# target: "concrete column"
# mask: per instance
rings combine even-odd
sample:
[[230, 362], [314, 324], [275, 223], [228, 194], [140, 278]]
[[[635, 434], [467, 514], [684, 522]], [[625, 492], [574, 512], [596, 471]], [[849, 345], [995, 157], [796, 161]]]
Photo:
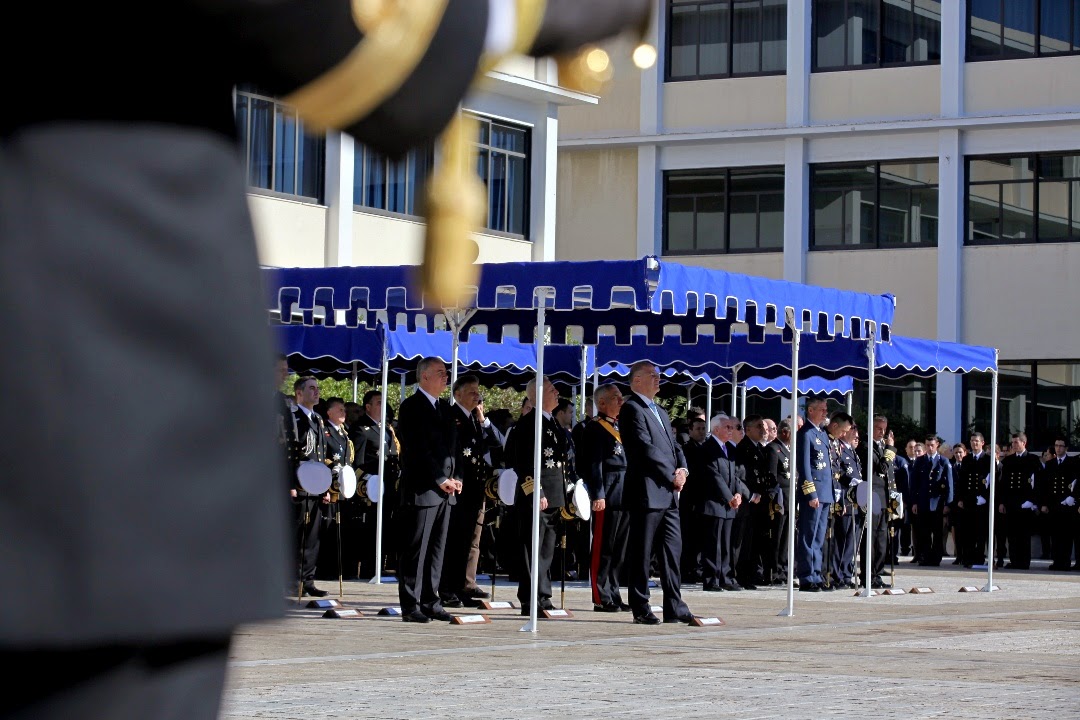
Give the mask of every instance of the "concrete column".
[[810, 3], [791, 0], [787, 3], [787, 31], [786, 122], [789, 127], [799, 127], [808, 125], [810, 120], [809, 105], [812, 36]]
[[[810, 214], [809, 201], [809, 170], [807, 162], [807, 141], [803, 138], [787, 138], [784, 148], [785, 166], [784, 181], [785, 187], [784, 210], [784, 239], [783, 262], [785, 280], [802, 283], [806, 282], [806, 255], [808, 247], [808, 226]], [[789, 3], [789, 14], [791, 6], [799, 3]]]
[[952, 0], [941, 4], [942, 19], [941, 26], [940, 100], [942, 117], [960, 117], [964, 115], [964, 77], [966, 46], [966, 34], [967, 0]]
[[662, 185], [658, 162], [659, 150], [656, 145], [643, 145], [638, 147], [637, 200], [637, 222], [636, 257], [661, 254], [661, 219], [662, 204], [661, 199]]
[[532, 177], [542, 181], [533, 183], [530, 192], [530, 217], [532, 249], [532, 261], [551, 261], [555, 259], [556, 239], [556, 191], [558, 167], [558, 129], [557, 106], [548, 102], [545, 114], [535, 125], [532, 138]]
[[354, 139], [350, 135], [332, 131], [326, 133], [325, 196], [327, 214], [324, 261], [326, 267], [353, 265], [353, 241]]
[[[939, 196], [938, 269], [937, 336], [940, 341], [962, 342], [963, 294], [964, 188], [964, 170], [961, 132], [957, 128], [939, 131]], [[960, 437], [962, 421], [961, 376], [941, 373], [937, 379], [936, 407], [938, 432], [949, 441], [956, 442]]]
[[[663, 124], [662, 109], [666, 60], [666, 52], [661, 39], [666, 37], [666, 11], [667, 3], [657, 2], [653, 4], [653, 15], [649, 32], [645, 40], [657, 49], [658, 55], [656, 63], [650, 68], [640, 71], [641, 81], [639, 114], [640, 134], [645, 135], [653, 135], [661, 133]], [[633, 71], [632, 63], [624, 63], [627, 72]]]

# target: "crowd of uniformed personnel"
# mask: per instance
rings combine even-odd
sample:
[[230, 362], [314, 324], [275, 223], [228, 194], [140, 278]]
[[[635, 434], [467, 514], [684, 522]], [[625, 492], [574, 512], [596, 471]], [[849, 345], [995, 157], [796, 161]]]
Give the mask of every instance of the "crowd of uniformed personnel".
[[[648, 579], [660, 575], [665, 597], [664, 622], [681, 622], [693, 619], [677, 588], [695, 582], [708, 592], [754, 590], [788, 583], [788, 513], [795, 512], [794, 573], [800, 593], [859, 587], [863, 584], [865, 533], [871, 533], [870, 585], [889, 588], [887, 567], [908, 553], [921, 565], [940, 565], [951, 533], [954, 563], [972, 567], [986, 562], [991, 457], [981, 433], [945, 449], [935, 435], [897, 450], [886, 417], [875, 415], [868, 449], [847, 412], [829, 413], [825, 398], [808, 398], [804, 416], [776, 420], [758, 415], [736, 418], [691, 407], [676, 424], [652, 401], [660, 382], [654, 366], [642, 362], [632, 368], [628, 387], [609, 382], [596, 388], [576, 426], [572, 407], [549, 381], [528, 384], [517, 422], [506, 409], [486, 415], [477, 376], [461, 375], [443, 400], [449, 377], [443, 361], [428, 357], [418, 365], [418, 389], [400, 406], [398, 422], [384, 422], [380, 391], [367, 391], [361, 404], [320, 398], [315, 377], [297, 377], [292, 398], [281, 395], [282, 425], [294, 459], [321, 460], [335, 471], [346, 464], [355, 469], [359, 491], [344, 499], [335, 484], [323, 497], [311, 498], [297, 485], [289, 489], [296, 511], [297, 571], [304, 595], [324, 596], [315, 579], [368, 578], [379, 572], [397, 573], [403, 620], [417, 622], [450, 619], [445, 608], [476, 607], [490, 595], [477, 583], [477, 572], [504, 573], [517, 582], [521, 614], [528, 614], [532, 599], [533, 492], [541, 493], [536, 599], [539, 610], [554, 610], [552, 580], [590, 579], [594, 612], [632, 612], [635, 622], [658, 623], [648, 606]], [[998, 448], [995, 524], [998, 567], [1030, 568], [1032, 536], [1044, 527], [1052, 570], [1071, 570], [1074, 546], [1080, 559], [1080, 458], [1070, 457], [1064, 438], [1040, 457], [1027, 451], [1024, 433], [1015, 433], [1009, 449]], [[381, 568], [374, 565], [377, 501], [366, 490], [381, 479], [384, 527]], [[574, 509], [574, 485], [581, 478], [588, 491], [590, 520]], [[541, 412], [541, 476], [533, 478], [536, 411]], [[513, 502], [498, 492], [499, 474], [513, 471]], [[381, 433], [385, 433], [382, 478], [378, 476]], [[279, 381], [288, 375], [286, 360], [278, 358]], [[797, 433], [795, 458], [790, 457], [791, 432]]]

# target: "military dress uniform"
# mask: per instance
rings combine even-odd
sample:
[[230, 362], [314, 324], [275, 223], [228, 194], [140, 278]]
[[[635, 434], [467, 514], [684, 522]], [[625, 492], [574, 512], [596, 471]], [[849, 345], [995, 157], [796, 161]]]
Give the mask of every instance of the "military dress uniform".
[[871, 568], [871, 585], [875, 588], [884, 588], [886, 585], [882, 577], [888, 553], [892, 552], [888, 538], [889, 517], [893, 514], [889, 504], [893, 501], [892, 493], [896, 491], [895, 476], [895, 461], [896, 451], [894, 447], [886, 444], [884, 440], [874, 440], [872, 460], [872, 484], [870, 489], [872, 497], [872, 515], [870, 526], [872, 547]]
[[[823, 567], [823, 552], [829, 518], [838, 488], [834, 477], [830, 449], [830, 439], [826, 431], [807, 422], [798, 430], [799, 436], [796, 445], [798, 457], [798, 487], [796, 491], [798, 506], [798, 536], [796, 546], [796, 569], [800, 583], [800, 590], [820, 590], [824, 584]], [[815, 508], [808, 504], [815, 499], [821, 503]]]
[[952, 502], [954, 493], [951, 463], [940, 454], [927, 455], [916, 458], [911, 475], [915, 494], [913, 504], [918, 508], [914, 519], [916, 531], [918, 535], [918, 545], [921, 556], [920, 565], [935, 566], [940, 564], [944, 551], [944, 507]]
[[[831, 580], [833, 585], [841, 587], [854, 585], [854, 559], [859, 539], [857, 535], [860, 519], [857, 515], [857, 506], [852, 496], [855, 487], [863, 481], [861, 466], [852, 447], [844, 441], [836, 441], [837, 461], [834, 476], [841, 492], [840, 501], [834, 504], [833, 535], [831, 546]], [[840, 513], [839, 508], [843, 508], [843, 514]]]
[[365, 579], [373, 578], [376, 572], [374, 554], [379, 511], [383, 514], [382, 560], [397, 557], [399, 532], [396, 521], [399, 511], [400, 444], [392, 426], [387, 425], [384, 432], [385, 459], [381, 481], [383, 490], [380, 507], [378, 498], [368, 498], [366, 487], [369, 477], [379, 474], [380, 424], [364, 413], [354, 424], [349, 434], [355, 449], [354, 467], [356, 471], [358, 487], [356, 495], [342, 503], [342, 528], [350, 539], [343, 550], [343, 565], [349, 577]]
[[[289, 479], [296, 491], [296, 498], [293, 504], [296, 541], [294, 548], [299, 548], [299, 576], [306, 591], [314, 585], [326, 510], [323, 501], [325, 495], [314, 495], [304, 490], [298, 483], [295, 465]], [[314, 461], [327, 464], [326, 424], [317, 412], [306, 413], [304, 408], [298, 406], [294, 412], [297, 431], [297, 461]]]
[[768, 526], [772, 535], [771, 543], [774, 551], [774, 573], [770, 584], [780, 584], [787, 573], [788, 563], [786, 510], [791, 477], [790, 447], [778, 438], [767, 444], [768, 456], [768, 473], [777, 480], [769, 497], [769, 517]]
[[[988, 534], [990, 507], [988, 503], [988, 479], [990, 474], [992, 458], [985, 450], [977, 455], [973, 453], [967, 454], [961, 463], [955, 481], [955, 494], [957, 503], [952, 520], [957, 536], [957, 551], [961, 564], [967, 568], [986, 561], [986, 542]], [[958, 506], [962, 501], [963, 507]]]
[[566, 433], [549, 414], [542, 414], [541, 445], [541, 473], [538, 483], [534, 477], [535, 420], [537, 409], [521, 416], [513, 431], [513, 455], [509, 459], [518, 478], [514, 503], [521, 559], [517, 594], [523, 615], [530, 614], [532, 598], [531, 575], [531, 562], [533, 523], [533, 492], [539, 492], [547, 501], [547, 509], [541, 511], [539, 517], [539, 548], [537, 596], [539, 609], [553, 609], [550, 572], [556, 543], [555, 521], [566, 502], [566, 473], [568, 442]]
[[1070, 507], [1067, 499], [1071, 497], [1080, 476], [1077, 459], [1067, 456], [1059, 460], [1056, 456], [1047, 463], [1042, 472], [1037, 477], [1036, 494], [1040, 508], [1046, 508], [1050, 526], [1052, 559], [1051, 570], [1068, 570], [1071, 566], [1072, 545], [1079, 517], [1075, 501]]
[[[1030, 568], [1032, 530], [1037, 511], [1034, 478], [1043, 468], [1038, 456], [1026, 451], [1022, 454], [1007, 455], [1002, 459], [1000, 477], [997, 483], [996, 497], [1000, 510], [1004, 510], [999, 516], [1003, 526], [1003, 532], [1008, 544], [1009, 567], [1013, 569], [1026, 569]], [[999, 557], [1003, 556], [1004, 548], [1000, 548]]]
[[590, 575], [594, 607], [606, 611], [629, 609], [620, 595], [620, 574], [626, 554], [629, 525], [629, 516], [622, 505], [626, 470], [626, 458], [616, 418], [599, 416], [585, 425], [581, 433], [581, 447], [578, 458], [592, 500], [605, 500], [605, 509], [592, 514], [592, 530], [593, 538]]
[[343, 505], [346, 501], [341, 495], [340, 472], [343, 466], [353, 466], [355, 455], [355, 449], [344, 427], [338, 428], [323, 418], [324, 433], [326, 438], [326, 461], [332, 472], [332, 484], [330, 490], [330, 503], [324, 509], [322, 520], [322, 536], [318, 561], [316, 566], [317, 578], [326, 579], [341, 577], [355, 577], [343, 560], [344, 548], [354, 544], [358, 537], [345, 532], [342, 514]]

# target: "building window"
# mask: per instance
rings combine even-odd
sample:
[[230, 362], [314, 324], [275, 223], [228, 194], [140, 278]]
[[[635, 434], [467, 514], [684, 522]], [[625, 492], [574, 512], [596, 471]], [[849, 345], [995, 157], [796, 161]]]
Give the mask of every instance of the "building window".
[[403, 158], [391, 160], [358, 142], [354, 145], [354, 171], [353, 202], [355, 206], [407, 215], [417, 215], [421, 212], [419, 200], [423, 186], [433, 164], [434, 147], [410, 150]]
[[521, 237], [527, 237], [528, 217], [529, 173], [528, 151], [530, 139], [529, 129], [478, 116], [480, 126], [478, 142], [478, 173], [486, 188], [488, 209], [485, 226], [489, 230]]
[[813, 71], [822, 71], [940, 63], [941, 33], [941, 2], [922, 0], [813, 0]]
[[244, 155], [249, 186], [285, 196], [306, 198], [322, 203], [324, 186], [325, 138], [308, 134], [293, 109], [270, 96], [261, 94], [252, 88], [238, 88], [236, 92], [236, 117]]
[[784, 175], [782, 166], [725, 170], [668, 171], [664, 177], [664, 221], [663, 248], [666, 255], [732, 253], [783, 250]]
[[1080, 154], [1059, 155], [1031, 154], [1019, 156], [967, 157], [967, 244], [1080, 241]]
[[933, 246], [937, 244], [938, 221], [938, 169], [936, 161], [926, 160], [895, 161], [812, 166], [810, 171], [812, 213], [810, 246], [819, 250], [852, 246], [871, 247]]
[[668, 4], [668, 48], [667, 81], [769, 74], [784, 74], [786, 67], [787, 0], [726, 0], [707, 2], [684, 0], [671, 0]]
[[995, 60], [1057, 55], [1080, 52], [1080, 0], [970, 0], [969, 5], [967, 51], [967, 60]]

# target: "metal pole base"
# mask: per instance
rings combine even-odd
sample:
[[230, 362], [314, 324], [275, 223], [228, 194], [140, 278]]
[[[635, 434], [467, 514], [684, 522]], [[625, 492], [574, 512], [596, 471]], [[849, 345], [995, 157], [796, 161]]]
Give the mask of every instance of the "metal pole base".
[[792, 617], [795, 615], [794, 610], [790, 609], [785, 609], [778, 613], [778, 617]]
[[536, 621], [530, 620], [527, 624], [520, 628], [520, 632], [529, 632], [536, 633], [538, 629]]
[[1000, 591], [1000, 587], [996, 585], [991, 585], [987, 584], [980, 588], [980, 592], [987, 592], [987, 593], [996, 591]]
[[872, 597], [878, 594], [872, 590], [869, 590], [864, 588], [864, 589], [855, 594], [856, 597]]

